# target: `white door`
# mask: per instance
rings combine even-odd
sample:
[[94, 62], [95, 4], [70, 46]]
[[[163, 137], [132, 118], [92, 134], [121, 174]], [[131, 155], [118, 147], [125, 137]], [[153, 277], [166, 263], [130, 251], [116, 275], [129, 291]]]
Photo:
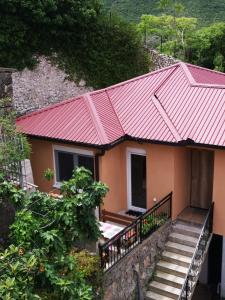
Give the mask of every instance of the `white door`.
[[129, 148], [127, 151], [127, 174], [128, 196], [128, 209], [134, 210], [142, 212], [146, 211], [147, 206], [146, 205], [146, 153], [144, 150], [138, 149], [133, 149]]

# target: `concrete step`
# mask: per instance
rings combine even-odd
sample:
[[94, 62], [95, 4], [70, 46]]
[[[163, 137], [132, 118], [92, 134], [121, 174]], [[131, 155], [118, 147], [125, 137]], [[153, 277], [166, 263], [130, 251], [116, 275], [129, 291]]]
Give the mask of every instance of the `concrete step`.
[[154, 280], [168, 285], [172, 286], [176, 288], [181, 289], [184, 283], [185, 279], [175, 275], [166, 273], [165, 272], [157, 271], [154, 277]]
[[180, 266], [189, 267], [189, 266], [191, 262], [191, 258], [189, 256], [185, 256], [177, 253], [167, 251], [163, 251], [162, 255], [162, 259], [169, 262], [176, 264]]
[[169, 235], [169, 241], [182, 244], [183, 245], [189, 246], [192, 247], [196, 247], [198, 240], [197, 238], [181, 234], [173, 232]]
[[176, 243], [169, 241], [165, 244], [165, 249], [170, 252], [172, 252], [186, 256], [191, 257], [193, 256], [195, 249], [194, 247], [190, 247], [185, 245], [179, 244], [181, 243]]
[[146, 295], [145, 296], [145, 300], [173, 300], [173, 298], [167, 297], [157, 293], [151, 291], [147, 291]]
[[191, 236], [197, 238], [199, 238], [201, 232], [201, 228], [194, 226], [185, 224], [180, 222], [176, 222], [173, 226], [173, 232], [179, 233], [184, 235]]
[[180, 294], [180, 289], [178, 289], [172, 286], [155, 281], [152, 281], [149, 285], [149, 291], [151, 291], [167, 297], [174, 299], [178, 299], [178, 298]]
[[183, 278], [185, 278], [188, 271], [188, 268], [186, 267], [180, 266], [176, 264], [170, 263], [166, 261], [162, 260], [160, 260], [157, 265], [156, 268], [158, 270], [162, 272], [163, 272], [177, 276]]

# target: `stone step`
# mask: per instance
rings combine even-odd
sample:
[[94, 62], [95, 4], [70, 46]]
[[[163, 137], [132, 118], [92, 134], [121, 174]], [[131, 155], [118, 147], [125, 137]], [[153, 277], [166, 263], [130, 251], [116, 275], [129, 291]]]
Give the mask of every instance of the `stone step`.
[[191, 236], [197, 238], [199, 238], [201, 232], [201, 228], [194, 226], [185, 224], [180, 222], [176, 222], [173, 226], [173, 232], [179, 233], [185, 235]]
[[178, 299], [178, 298], [180, 294], [180, 289], [178, 289], [172, 286], [161, 283], [156, 281], [152, 281], [149, 285], [149, 291], [152, 291], [161, 295], [174, 299]]
[[159, 271], [157, 271], [154, 277], [154, 280], [165, 284], [173, 286], [173, 287], [181, 289], [184, 283], [185, 279], [175, 275]]
[[176, 264], [171, 263], [163, 260], [160, 260], [157, 264], [156, 269], [163, 272], [170, 274], [175, 275], [182, 278], [185, 278], [188, 271], [188, 268], [186, 267], [180, 266]]
[[167, 251], [163, 251], [162, 256], [163, 260], [176, 264], [180, 266], [189, 267], [189, 266], [191, 262], [191, 258], [187, 256], [182, 255], [177, 253]]
[[173, 300], [173, 298], [167, 297], [157, 293], [151, 291], [147, 291], [145, 296], [145, 300]]
[[192, 247], [196, 247], [198, 240], [197, 238], [181, 234], [173, 232], [169, 235], [169, 241], [170, 241], [184, 245]]
[[172, 252], [186, 256], [191, 257], [193, 256], [195, 249], [194, 247], [190, 247], [185, 245], [179, 244], [181, 243], [176, 243], [169, 241], [165, 244], [165, 249], [170, 252]]

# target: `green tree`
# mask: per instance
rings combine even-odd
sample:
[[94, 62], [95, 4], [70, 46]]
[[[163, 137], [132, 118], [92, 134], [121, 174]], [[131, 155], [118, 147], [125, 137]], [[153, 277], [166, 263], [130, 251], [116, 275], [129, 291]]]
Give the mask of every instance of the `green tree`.
[[159, 0], [158, 5], [158, 6], [160, 10], [164, 10], [166, 13], [170, 13], [172, 14], [174, 18], [178, 16], [179, 15], [184, 12], [185, 8], [185, 7], [180, 1], [174, 0]]
[[204, 27], [198, 30], [190, 37], [188, 41], [188, 45], [187, 60], [193, 63], [209, 68], [218, 70], [223, 71], [225, 70], [225, 23], [221, 22], [219, 23], [215, 23], [207, 27]]
[[15, 67], [21, 69], [27, 66], [34, 67], [37, 62], [39, 55], [45, 55], [49, 57], [68, 73], [72, 79], [78, 80], [82, 77], [87, 83], [95, 88], [103, 87], [145, 73], [148, 69], [148, 62], [146, 53], [143, 51], [140, 39], [134, 27], [118, 19], [114, 19], [111, 23], [104, 15], [100, 1], [96, 0], [64, 0], [66, 1], [56, 0], [39, 1], [33, 0], [21, 1], [15, 0], [2, 0], [0, 3], [0, 66]]
[[179, 58], [184, 58], [187, 44], [187, 41], [193, 33], [197, 25], [197, 19], [193, 18], [181, 17], [176, 17], [174, 20], [174, 17], [170, 15], [155, 16], [151, 15], [144, 15], [141, 17], [141, 21], [138, 25], [138, 29], [144, 36], [148, 35], [151, 37], [155, 36], [155, 35], [160, 37], [161, 44], [160, 47], [161, 52], [164, 52], [170, 55], [176, 54]]

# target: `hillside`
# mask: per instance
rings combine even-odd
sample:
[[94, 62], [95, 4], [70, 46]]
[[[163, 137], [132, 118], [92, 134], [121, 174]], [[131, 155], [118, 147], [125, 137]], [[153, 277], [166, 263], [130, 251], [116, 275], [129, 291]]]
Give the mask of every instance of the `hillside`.
[[[201, 24], [208, 24], [217, 21], [225, 21], [225, 0], [213, 0], [209, 1], [203, 0], [181, 0], [180, 2], [185, 5], [186, 9], [185, 15], [191, 17], [198, 17]], [[113, 10], [124, 16], [128, 21], [138, 22], [141, 15], [144, 14], [152, 14], [156, 15], [161, 13], [157, 7], [158, 0], [103, 0], [105, 4], [106, 10], [109, 10], [112, 5]]]

